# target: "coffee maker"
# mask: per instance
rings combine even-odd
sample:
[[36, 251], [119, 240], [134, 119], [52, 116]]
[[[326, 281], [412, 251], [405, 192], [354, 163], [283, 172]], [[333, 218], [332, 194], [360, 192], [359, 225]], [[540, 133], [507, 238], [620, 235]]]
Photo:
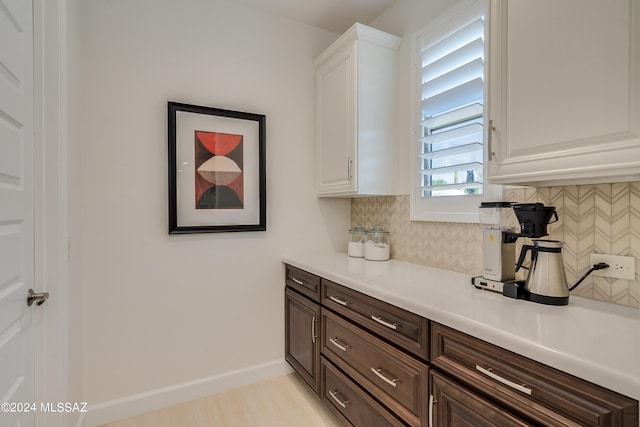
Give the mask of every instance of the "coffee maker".
[[[545, 206], [541, 203], [522, 203], [492, 202], [482, 204], [480, 208], [480, 223], [483, 230], [483, 276], [473, 277], [472, 284], [477, 288], [500, 292], [505, 296], [550, 305], [568, 305], [570, 292], [578, 286], [593, 271], [609, 268], [608, 264], [602, 262], [595, 264], [570, 288], [567, 284], [562, 256], [563, 241], [538, 239], [548, 235], [547, 226], [559, 220], [554, 206]], [[519, 224], [519, 233], [503, 224], [503, 215], [512, 208]], [[518, 261], [514, 263], [515, 242], [521, 237], [533, 238], [533, 245], [523, 245]], [[520, 268], [529, 268], [526, 280], [514, 280], [515, 274]], [[524, 267], [523, 263], [528, 253], [531, 254], [530, 267]]]
[[483, 237], [482, 244], [483, 266], [483, 276], [471, 279], [475, 287], [502, 293], [504, 284], [515, 280], [515, 240], [511, 241], [510, 236], [514, 235], [515, 229], [510, 225], [509, 216], [512, 206], [511, 202], [482, 202], [479, 211], [480, 225]]
[[[547, 225], [557, 221], [558, 217], [555, 208], [551, 206], [545, 206], [541, 203], [483, 202], [480, 207], [480, 226], [483, 230], [483, 276], [472, 278], [472, 284], [477, 288], [486, 289], [502, 293], [507, 296], [519, 298], [524, 291], [525, 282], [515, 280], [516, 269], [515, 250], [515, 243], [519, 237], [538, 238], [548, 236]], [[512, 209], [519, 224], [519, 230], [508, 225], [508, 213]]]

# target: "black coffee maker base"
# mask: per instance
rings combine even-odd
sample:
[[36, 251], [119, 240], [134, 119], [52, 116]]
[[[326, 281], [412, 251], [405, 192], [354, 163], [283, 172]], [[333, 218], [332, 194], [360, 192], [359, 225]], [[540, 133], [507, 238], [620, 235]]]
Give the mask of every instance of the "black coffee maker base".
[[565, 297], [553, 297], [540, 295], [531, 293], [524, 289], [525, 281], [517, 281], [515, 282], [505, 283], [503, 287], [503, 294], [504, 296], [516, 299], [521, 299], [538, 303], [548, 305], [555, 305], [557, 306], [568, 305], [569, 300], [569, 296]]
[[527, 293], [529, 294], [525, 298], [526, 300], [538, 303], [549, 305], [555, 305], [559, 306], [564, 305], [568, 305], [569, 300], [569, 296], [563, 297], [556, 297], [544, 296], [531, 293]]

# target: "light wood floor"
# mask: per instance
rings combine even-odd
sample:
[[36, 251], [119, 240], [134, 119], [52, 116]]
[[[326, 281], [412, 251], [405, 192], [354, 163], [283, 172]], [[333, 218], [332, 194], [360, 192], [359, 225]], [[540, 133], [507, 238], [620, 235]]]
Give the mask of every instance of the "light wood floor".
[[294, 373], [241, 388], [123, 420], [107, 424], [101, 427], [255, 427], [338, 427], [342, 426], [301, 381]]

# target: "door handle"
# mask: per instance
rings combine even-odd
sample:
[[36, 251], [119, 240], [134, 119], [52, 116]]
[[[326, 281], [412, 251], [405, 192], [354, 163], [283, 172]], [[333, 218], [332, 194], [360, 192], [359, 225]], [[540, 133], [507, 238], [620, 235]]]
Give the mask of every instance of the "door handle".
[[317, 321], [316, 317], [314, 314], [311, 324], [311, 330], [312, 344], [314, 344], [316, 343], [317, 333], [316, 334], [317, 326], [316, 328]]
[[493, 120], [489, 120], [489, 126], [487, 136], [487, 144], [488, 160], [492, 162], [494, 155], [495, 157], [495, 152], [493, 152], [492, 141], [493, 134], [496, 130], [495, 126], [493, 124]]
[[49, 294], [48, 292], [36, 293], [33, 289], [29, 289], [28, 291], [27, 302], [28, 306], [31, 307], [35, 301], [36, 306], [40, 306], [45, 303], [48, 298], [49, 298]]
[[433, 425], [434, 405], [438, 402], [434, 398], [433, 394], [430, 394], [429, 399], [429, 421], [428, 425], [429, 427], [433, 427]]

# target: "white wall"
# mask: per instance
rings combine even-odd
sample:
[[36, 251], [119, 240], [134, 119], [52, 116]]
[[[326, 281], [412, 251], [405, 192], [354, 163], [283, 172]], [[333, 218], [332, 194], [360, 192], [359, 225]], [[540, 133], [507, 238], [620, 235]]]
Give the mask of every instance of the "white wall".
[[[76, 83], [82, 87], [82, 112], [71, 119], [81, 139], [71, 147], [71, 184], [72, 288], [81, 289], [81, 306], [70, 316], [81, 323], [79, 340], [82, 347], [82, 398], [94, 404], [283, 358], [284, 337], [282, 252], [313, 249], [343, 249], [350, 220], [350, 200], [320, 200], [314, 196], [313, 151], [315, 104], [315, 77], [312, 61], [337, 35], [258, 12], [223, 0], [99, 0], [83, 3], [82, 75]], [[167, 231], [167, 139], [166, 104], [168, 100], [263, 114], [267, 115], [267, 232], [168, 236]]]
[[398, 121], [398, 148], [397, 157], [398, 161], [397, 194], [409, 194], [410, 182], [410, 161], [413, 157], [410, 153], [411, 141], [413, 137], [410, 120], [410, 106], [413, 101], [411, 94], [411, 51], [412, 35], [428, 23], [435, 19], [462, 0], [398, 0], [382, 14], [369, 25], [398, 36], [403, 39], [399, 52]]

